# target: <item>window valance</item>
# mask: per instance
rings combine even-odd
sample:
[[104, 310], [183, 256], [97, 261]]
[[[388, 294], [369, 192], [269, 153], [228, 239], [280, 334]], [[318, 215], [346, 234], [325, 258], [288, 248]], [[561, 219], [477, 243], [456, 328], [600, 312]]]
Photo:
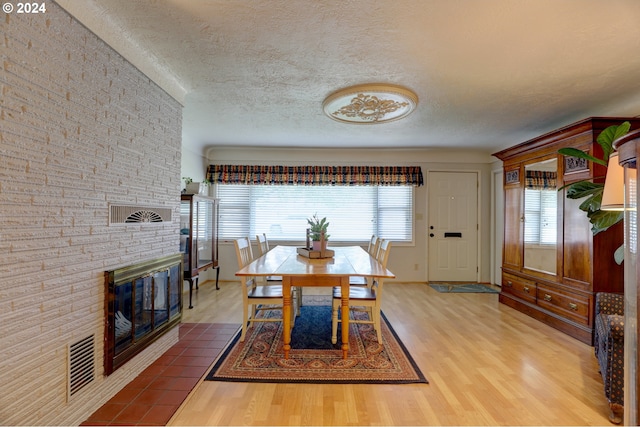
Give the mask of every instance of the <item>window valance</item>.
[[274, 166], [252, 165], [209, 165], [207, 172], [207, 178], [210, 182], [228, 184], [278, 184], [301, 185], [376, 185], [387, 186], [408, 185], [419, 186], [423, 185], [423, 178], [420, 166]]
[[549, 171], [542, 171], [530, 170], [526, 171], [525, 182], [525, 187], [529, 189], [534, 189], [538, 190], [547, 189], [555, 189], [557, 186], [557, 173]]

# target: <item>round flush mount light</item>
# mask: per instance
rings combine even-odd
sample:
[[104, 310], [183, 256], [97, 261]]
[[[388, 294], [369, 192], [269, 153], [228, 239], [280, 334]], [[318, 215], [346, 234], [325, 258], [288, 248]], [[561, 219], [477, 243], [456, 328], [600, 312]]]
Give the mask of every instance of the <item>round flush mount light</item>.
[[358, 124], [369, 124], [384, 123], [397, 120], [407, 116], [416, 108], [418, 101], [417, 95], [410, 90], [401, 86], [386, 84], [363, 84], [342, 89], [329, 95], [323, 102], [323, 111], [331, 118], [340, 122]]

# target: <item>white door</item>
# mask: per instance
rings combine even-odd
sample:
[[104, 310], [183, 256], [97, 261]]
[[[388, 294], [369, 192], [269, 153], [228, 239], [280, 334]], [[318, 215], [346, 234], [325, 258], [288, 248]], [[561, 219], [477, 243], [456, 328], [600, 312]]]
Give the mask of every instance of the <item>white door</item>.
[[478, 210], [478, 174], [474, 172], [428, 172], [428, 179], [428, 213], [429, 217], [427, 229], [428, 235], [428, 281], [433, 282], [460, 282], [464, 281], [477, 282], [478, 274], [478, 235], [479, 231]]

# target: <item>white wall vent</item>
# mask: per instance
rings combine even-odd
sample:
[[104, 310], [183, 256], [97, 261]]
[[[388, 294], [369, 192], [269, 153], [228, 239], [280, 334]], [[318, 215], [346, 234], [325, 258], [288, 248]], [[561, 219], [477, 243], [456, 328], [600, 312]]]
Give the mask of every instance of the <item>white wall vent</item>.
[[94, 336], [93, 334], [73, 344], [69, 344], [68, 353], [68, 400], [83, 388], [95, 380], [95, 368], [94, 359], [95, 353]]
[[171, 222], [171, 210], [170, 208], [133, 205], [110, 205], [109, 224], [124, 224], [147, 223], [154, 223]]

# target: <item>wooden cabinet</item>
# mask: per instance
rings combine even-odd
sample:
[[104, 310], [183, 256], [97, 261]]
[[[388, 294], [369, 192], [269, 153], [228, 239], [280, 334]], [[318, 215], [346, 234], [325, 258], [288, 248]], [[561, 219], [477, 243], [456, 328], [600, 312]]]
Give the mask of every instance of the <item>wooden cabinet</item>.
[[[613, 253], [623, 242], [623, 227], [621, 223], [593, 236], [586, 213], [578, 209], [582, 200], [567, 199], [563, 186], [584, 179], [604, 180], [606, 169], [602, 166], [571, 157], [559, 156], [558, 149], [573, 146], [601, 159], [602, 151], [596, 140], [601, 131], [612, 125], [618, 125], [627, 120], [631, 122], [633, 129], [640, 127], [640, 120], [625, 118], [589, 118], [494, 154], [503, 161], [505, 206], [502, 275], [502, 290], [499, 297], [500, 302], [525, 313], [590, 345], [593, 339], [595, 292], [623, 292], [623, 266], [615, 263]], [[546, 206], [547, 218], [541, 212], [546, 208], [543, 201], [532, 208], [530, 200], [536, 191], [531, 182], [539, 182], [543, 175], [547, 202], [556, 204]], [[536, 227], [526, 221], [538, 216]], [[555, 223], [544, 231], [547, 219]], [[546, 232], [546, 240], [539, 238]]]
[[216, 289], [219, 289], [218, 284], [219, 275], [218, 252], [218, 199], [198, 195], [182, 194], [180, 210], [180, 250], [183, 255], [184, 277], [189, 283], [189, 308], [193, 308], [192, 299], [194, 281], [197, 290], [199, 273], [212, 268], [216, 268]]

